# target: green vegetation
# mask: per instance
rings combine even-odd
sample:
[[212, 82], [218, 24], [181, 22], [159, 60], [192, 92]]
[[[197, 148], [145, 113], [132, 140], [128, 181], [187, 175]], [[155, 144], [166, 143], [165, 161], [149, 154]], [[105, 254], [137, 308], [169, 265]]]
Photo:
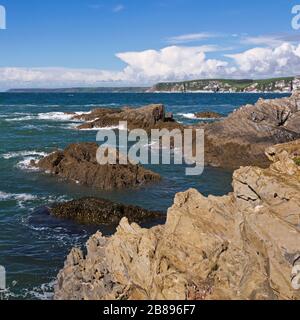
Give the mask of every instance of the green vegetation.
[[173, 82], [159, 83], [152, 88], [152, 91], [176, 91], [180, 92], [199, 91], [220, 91], [227, 92], [225, 91], [238, 92], [265, 91], [267, 92], [278, 91], [292, 91], [294, 77], [286, 77], [284, 78], [276, 78], [256, 80], [248, 79], [234, 80], [236, 79], [217, 79], [197, 80], [177, 82]]
[[295, 157], [294, 161], [296, 165], [300, 166], [300, 157], [296, 158]]

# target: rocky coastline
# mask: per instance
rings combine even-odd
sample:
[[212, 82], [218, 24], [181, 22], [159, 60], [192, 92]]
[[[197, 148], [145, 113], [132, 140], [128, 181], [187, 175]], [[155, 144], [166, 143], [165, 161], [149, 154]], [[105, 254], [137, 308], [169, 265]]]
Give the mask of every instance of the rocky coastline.
[[266, 155], [272, 162], [270, 168], [242, 167], [233, 174], [233, 193], [220, 197], [205, 197], [193, 189], [175, 195], [174, 205], [168, 210], [166, 225], [144, 230], [135, 223], [130, 224], [126, 217], [122, 219], [116, 233], [110, 237], [104, 237], [98, 232], [88, 240], [86, 253], [76, 247], [72, 250], [58, 276], [54, 299], [88, 300], [111, 299], [152, 299], [229, 300], [293, 300], [300, 299], [300, 292], [296, 289], [292, 271], [294, 266], [300, 264], [300, 169], [296, 160], [300, 153], [300, 140], [283, 145], [277, 145], [267, 149]]
[[254, 165], [266, 167], [270, 164], [264, 153], [265, 149], [270, 146], [295, 140], [300, 138], [300, 94], [296, 91], [292, 96], [283, 98], [267, 100], [261, 99], [254, 105], [246, 105], [240, 108], [225, 118], [218, 113], [209, 111], [196, 113], [195, 116], [200, 119], [215, 120], [219, 120], [212, 122], [203, 122], [193, 125], [184, 125], [179, 123], [173, 119], [173, 115], [166, 113], [164, 105], [151, 105], [139, 108], [107, 109], [100, 108], [92, 110], [90, 113], [81, 115], [74, 114], [73, 119], [85, 122], [77, 127], [79, 129], [103, 128], [108, 127], [117, 129], [120, 121], [127, 121], [128, 130], [140, 128], [149, 132], [153, 129], [166, 129], [170, 130], [177, 129], [181, 131], [185, 129], [204, 129], [205, 133], [205, 155], [206, 165], [231, 169], [236, 169], [241, 166]]
[[[212, 123], [201, 123], [191, 126], [185, 126], [176, 122], [171, 115], [167, 114], [163, 105], [152, 105], [140, 108], [105, 109], [99, 108], [82, 115], [74, 114], [73, 119], [84, 121], [77, 129], [116, 127], [120, 121], [127, 121], [129, 130], [139, 128], [149, 131], [153, 129], [205, 129], [205, 165], [235, 169], [233, 176], [233, 192], [223, 197], [205, 197], [194, 189], [177, 194], [172, 207], [168, 210], [166, 223], [149, 229], [141, 228], [137, 223], [161, 217], [161, 213], [148, 211], [140, 208], [112, 203], [101, 199], [89, 198], [74, 200], [65, 204], [59, 204], [52, 209], [52, 214], [58, 218], [71, 219], [80, 223], [94, 224], [119, 223], [116, 234], [106, 238], [99, 232], [92, 236], [87, 243], [87, 253], [76, 247], [72, 250], [57, 278], [54, 298], [58, 300], [141, 299], [218, 300], [222, 299], [247, 300], [300, 300], [300, 292], [296, 290], [292, 271], [300, 262], [300, 97], [300, 92], [294, 92], [291, 97], [269, 100], [260, 99], [255, 105], [246, 105], [225, 118]], [[55, 152], [32, 164], [42, 170], [69, 181], [106, 190], [138, 187], [147, 183], [160, 181], [159, 175], [138, 165], [120, 165], [99, 165], [96, 159], [98, 145], [94, 143], [77, 143], [69, 146], [64, 150]], [[199, 116], [209, 118], [221, 116], [208, 112]]]
[[260, 99], [255, 105], [247, 105], [242, 107], [231, 114], [226, 118], [220, 121], [202, 126], [205, 131], [205, 157], [207, 165], [219, 167], [236, 169], [241, 166], [258, 165], [266, 168], [270, 163], [264, 153], [265, 149], [273, 145], [300, 139], [300, 95], [296, 91], [291, 97], [269, 100]]
[[161, 93], [200, 93], [198, 92], [207, 93], [270, 93], [274, 92], [281, 93], [290, 93], [299, 89], [300, 83], [299, 78], [288, 77], [286, 78], [262, 79], [258, 80], [244, 79], [239, 79], [235, 80], [231, 79], [204, 79], [187, 81], [177, 82], [166, 82], [158, 83], [148, 90], [148, 92]]

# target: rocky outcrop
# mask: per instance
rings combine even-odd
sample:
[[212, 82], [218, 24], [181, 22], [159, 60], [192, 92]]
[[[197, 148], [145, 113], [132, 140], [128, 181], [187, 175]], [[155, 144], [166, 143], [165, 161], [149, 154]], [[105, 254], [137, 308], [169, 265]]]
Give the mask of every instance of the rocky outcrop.
[[159, 181], [160, 177], [159, 175], [149, 170], [147, 170], [140, 165], [135, 165], [131, 164], [123, 165], [119, 163], [119, 158], [121, 155], [117, 154], [117, 164], [113, 165], [109, 164], [103, 165], [98, 164], [96, 156], [99, 146], [95, 143], [78, 143], [69, 145], [64, 151], [57, 151], [42, 159], [36, 163], [35, 162], [31, 163], [42, 170], [65, 179], [81, 184], [106, 190], [117, 189], [140, 186], [146, 183]]
[[149, 211], [139, 207], [115, 203], [104, 199], [94, 198], [82, 198], [84, 199], [73, 200], [65, 203], [57, 204], [50, 208], [50, 211], [52, 215], [58, 218], [72, 220], [82, 224], [97, 225], [104, 224], [117, 225], [123, 217], [127, 217], [130, 223], [135, 222], [140, 223], [150, 219], [162, 218], [163, 214], [160, 212]]
[[195, 113], [195, 116], [200, 119], [219, 119], [224, 117], [220, 114], [216, 112], [208, 111], [203, 111], [205, 112], [201, 112]]
[[76, 248], [72, 250], [59, 274], [55, 291], [55, 299], [208, 299], [275, 299], [300, 299], [300, 292], [295, 285], [295, 280], [292, 270], [300, 261], [300, 167], [293, 161], [295, 154], [300, 153], [300, 140], [290, 145], [278, 146], [268, 150], [267, 154], [274, 163], [267, 169], [255, 167], [243, 167], [235, 172], [233, 178], [234, 192], [224, 197], [204, 196], [194, 189], [176, 195], [174, 205], [169, 209], [166, 224], [149, 229], [140, 228], [137, 224], [130, 224], [126, 218], [122, 219], [116, 233], [111, 237], [107, 238], [98, 233], [91, 237], [87, 244], [87, 254]]
[[237, 168], [242, 165], [245, 166], [253, 164], [266, 167], [270, 164], [264, 154], [265, 149], [270, 146], [295, 140], [300, 138], [300, 94], [294, 93], [291, 97], [271, 100], [265, 100], [261, 99], [254, 105], [247, 105], [239, 109], [223, 120], [215, 123], [209, 124], [205, 126], [205, 156], [207, 164], [217, 166], [233, 168]]
[[92, 110], [89, 114], [78, 115], [74, 115], [74, 120], [81, 120], [86, 122], [78, 127], [78, 129], [105, 128], [106, 127], [118, 127], [120, 121], [126, 121], [129, 130], [138, 129], [150, 130], [156, 127], [167, 126], [170, 122], [174, 123], [174, 120], [165, 117], [165, 109], [163, 105], [160, 104], [156, 105], [151, 105], [140, 108], [133, 108], [125, 107], [121, 109], [113, 109], [101, 108]]

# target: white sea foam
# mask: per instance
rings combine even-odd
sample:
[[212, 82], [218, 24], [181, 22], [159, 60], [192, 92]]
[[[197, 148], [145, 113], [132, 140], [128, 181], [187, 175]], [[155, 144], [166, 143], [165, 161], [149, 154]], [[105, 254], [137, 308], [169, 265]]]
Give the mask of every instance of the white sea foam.
[[22, 116], [14, 118], [11, 118], [5, 119], [5, 121], [10, 122], [16, 122], [27, 121], [35, 119], [35, 116], [29, 115], [25, 116]]
[[37, 119], [42, 120], [48, 120], [65, 121], [70, 121], [75, 116], [72, 114], [67, 114], [63, 112], [51, 112], [47, 113], [40, 113], [37, 115]]
[[33, 195], [24, 193], [22, 194], [8, 193], [0, 191], [0, 201], [7, 201], [11, 200], [22, 201], [33, 201], [37, 199], [37, 197]]
[[32, 166], [31, 163], [32, 160], [35, 161], [38, 159], [35, 157], [26, 157], [25, 159], [19, 162], [18, 163], [16, 167], [22, 170], [31, 171], [39, 171], [39, 168]]
[[[49, 112], [47, 113], [30, 114], [26, 113], [22, 114], [17, 114], [19, 115], [18, 117], [5, 119], [6, 121], [11, 122], [27, 121], [34, 120], [39, 120], [60, 121], [67, 121], [80, 122], [80, 120], [73, 120], [74, 114], [69, 114], [62, 112]], [[79, 115], [80, 116], [85, 114], [89, 114], [91, 112], [75, 112], [75, 115]]]
[[1, 157], [8, 160], [9, 159], [22, 157], [35, 156], [44, 157], [48, 155], [48, 154], [44, 152], [32, 151], [19, 151], [17, 152], [11, 152], [4, 154], [1, 155], [0, 157]]
[[[42, 152], [38, 152], [24, 151], [23, 154], [24, 157], [23, 160], [19, 161], [16, 166], [18, 168], [22, 170], [31, 171], [39, 171], [40, 169], [36, 167], [31, 165], [31, 161], [36, 161], [50, 154], [48, 153]], [[16, 156], [19, 157], [19, 154]], [[9, 156], [9, 154], [6, 155]]]
[[105, 127], [98, 127], [88, 128], [80, 129], [80, 131], [93, 131], [108, 130], [125, 130], [125, 127], [123, 126], [109, 126]]
[[189, 119], [197, 119], [197, 118], [194, 113], [179, 113], [176, 115]]
[[52, 300], [53, 298], [54, 285], [56, 284], [56, 280], [53, 280], [48, 283], [42, 284], [40, 286], [34, 287], [31, 289], [26, 288], [22, 289], [20, 293], [15, 293], [14, 290], [14, 284], [11, 289], [10, 287], [5, 290], [0, 292], [0, 298], [2, 294], [2, 296], [4, 300], [18, 299], [26, 300], [30, 299], [45, 300]]

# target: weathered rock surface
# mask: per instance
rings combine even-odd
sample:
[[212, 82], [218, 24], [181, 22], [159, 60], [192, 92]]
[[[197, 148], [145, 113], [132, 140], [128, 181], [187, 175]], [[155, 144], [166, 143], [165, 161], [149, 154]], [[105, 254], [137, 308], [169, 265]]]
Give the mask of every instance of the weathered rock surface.
[[166, 224], [148, 230], [140, 228], [137, 224], [129, 224], [126, 218], [122, 220], [115, 235], [107, 239], [98, 233], [91, 237], [87, 244], [87, 255], [79, 249], [73, 249], [59, 274], [55, 292], [55, 299], [222, 299], [300, 299], [300, 291], [292, 287], [292, 269], [300, 260], [300, 167], [295, 165], [293, 160], [294, 154], [300, 152], [300, 140], [290, 145], [276, 146], [266, 154], [275, 162], [270, 168], [246, 167], [241, 168], [234, 173], [233, 182], [234, 192], [224, 197], [205, 197], [193, 189], [176, 195], [174, 204], [169, 210]]
[[150, 130], [156, 127], [160, 127], [164, 125], [168, 126], [170, 122], [173, 123], [175, 122], [171, 119], [165, 117], [165, 109], [163, 105], [159, 104], [155, 105], [151, 105], [139, 108], [133, 108], [125, 107], [121, 109], [113, 109], [101, 108], [92, 110], [90, 114], [76, 115], [74, 117], [75, 120], [81, 120], [87, 122], [77, 127], [80, 129], [102, 128], [107, 127], [118, 127], [120, 121], [127, 121], [127, 126], [129, 130], [135, 129], [139, 129]]
[[270, 164], [264, 153], [265, 149], [270, 146], [295, 140], [300, 138], [300, 94], [294, 93], [291, 97], [271, 100], [260, 100], [254, 105], [247, 105], [239, 109], [224, 120], [214, 123], [205, 125], [205, 156], [207, 164], [217, 166], [232, 168], [238, 168], [242, 165], [245, 166], [253, 164], [266, 167]]
[[154, 182], [160, 179], [159, 175], [138, 165], [129, 164], [125, 165], [119, 164], [118, 160], [120, 155], [118, 155], [117, 164], [113, 165], [109, 164], [101, 165], [97, 162], [96, 155], [99, 146], [95, 143], [79, 143], [70, 145], [63, 151], [58, 151], [53, 153], [37, 162], [32, 164], [47, 172], [77, 183], [106, 190], [134, 187], [142, 185], [149, 182]]
[[49, 209], [53, 216], [64, 219], [73, 220], [79, 223], [84, 224], [96, 225], [105, 224], [118, 224], [123, 217], [127, 217], [130, 223], [135, 222], [140, 223], [150, 219], [164, 217], [162, 212], [149, 211], [139, 207], [112, 202], [108, 200], [96, 198], [92, 198], [87, 198], [73, 200], [65, 203], [57, 204]]
[[[150, 132], [151, 129], [167, 129], [169, 130], [178, 129], [182, 132], [185, 128], [194, 129], [205, 129], [205, 156], [206, 164], [212, 166], [236, 169], [241, 166], [256, 165], [267, 168], [270, 163], [264, 152], [266, 148], [273, 145], [292, 141], [300, 138], [300, 94], [296, 92], [290, 97], [278, 99], [266, 100], [261, 99], [254, 105], [247, 105], [230, 114], [227, 118], [223, 119], [220, 114], [212, 112], [197, 113], [196, 117], [209, 119], [217, 118], [221, 121], [205, 124], [198, 124], [194, 126], [185, 126], [176, 122], [171, 118], [166, 117], [165, 109], [163, 105], [151, 105], [137, 109], [133, 108], [111, 109], [101, 108], [93, 110], [88, 114], [78, 115], [74, 115], [74, 119], [86, 122], [78, 127], [80, 129], [87, 129], [109, 127], [118, 127], [120, 121], [127, 121], [129, 130], [140, 128]], [[197, 145], [193, 142], [193, 148]]]
[[216, 112], [210, 111], [203, 111], [205, 112], [201, 112], [195, 113], [195, 116], [200, 119], [219, 119], [224, 117], [220, 114]]

